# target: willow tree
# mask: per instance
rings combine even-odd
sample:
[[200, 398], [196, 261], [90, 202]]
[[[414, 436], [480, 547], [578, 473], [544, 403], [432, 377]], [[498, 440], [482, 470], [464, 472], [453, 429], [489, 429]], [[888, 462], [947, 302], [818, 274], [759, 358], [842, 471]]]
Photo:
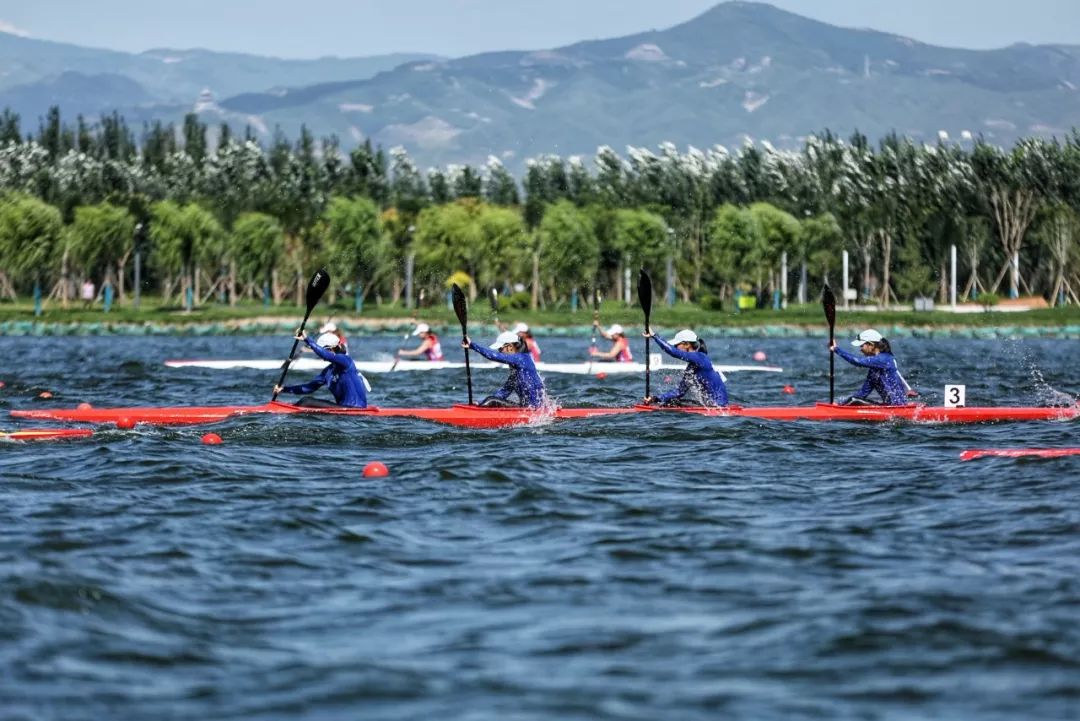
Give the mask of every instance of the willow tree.
[[526, 237], [524, 225], [519, 214], [513, 210], [494, 207], [474, 199], [462, 199], [446, 205], [426, 207], [417, 218], [415, 245], [419, 267], [427, 277], [428, 285], [437, 286], [452, 273], [459, 270], [467, 273], [474, 281], [471, 292], [475, 296], [476, 287], [490, 287], [511, 271], [508, 260], [519, 257]]
[[378, 274], [386, 270], [385, 260], [388, 254], [387, 237], [381, 222], [379, 212], [375, 202], [367, 198], [338, 198], [331, 201], [324, 215], [322, 227], [330, 264], [341, 277], [352, 279], [358, 288], [366, 288], [370, 291]]
[[750, 210], [728, 204], [717, 209], [710, 225], [706, 259], [707, 271], [702, 280], [717, 289], [721, 297], [726, 296], [726, 290], [749, 280], [759, 280], [764, 270], [769, 265], [770, 250]]
[[136, 221], [133, 215], [125, 208], [106, 203], [79, 207], [74, 210], [74, 219], [68, 230], [68, 249], [71, 261], [82, 268], [83, 272], [90, 277], [104, 277], [103, 284], [112, 283], [115, 275], [120, 300], [124, 297], [124, 280], [126, 263], [134, 248], [134, 232]]
[[600, 256], [597, 239], [587, 215], [567, 199], [549, 206], [539, 227], [540, 246], [539, 251], [541, 266], [548, 276], [555, 295], [564, 291], [569, 293], [575, 308], [580, 287], [594, 284]]
[[40, 284], [54, 272], [59, 258], [55, 251], [60, 242], [63, 229], [61, 214], [57, 209], [35, 198], [17, 195], [0, 198], [0, 290], [11, 297], [15, 298], [15, 284], [20, 280], [32, 282], [36, 297], [40, 291]]
[[180, 276], [180, 287], [185, 296], [185, 308], [189, 311], [193, 308], [187, 290], [191, 290], [193, 295], [198, 295], [197, 270], [199, 263], [218, 261], [223, 253], [223, 232], [215, 217], [208, 211], [195, 204], [180, 205], [172, 201], [162, 201], [151, 206], [150, 236], [153, 246], [153, 259], [157, 267], [166, 277], [166, 298], [170, 295], [176, 276]]
[[[253, 297], [256, 284], [261, 284], [264, 298], [268, 299], [273, 295], [275, 303], [280, 300], [273, 287], [273, 273], [281, 262], [285, 248], [285, 235], [281, 224], [271, 215], [250, 211], [239, 216], [234, 223], [228, 239], [228, 254], [238, 276], [245, 285], [244, 292]], [[230, 297], [231, 304], [235, 304], [236, 293], [233, 287]]]

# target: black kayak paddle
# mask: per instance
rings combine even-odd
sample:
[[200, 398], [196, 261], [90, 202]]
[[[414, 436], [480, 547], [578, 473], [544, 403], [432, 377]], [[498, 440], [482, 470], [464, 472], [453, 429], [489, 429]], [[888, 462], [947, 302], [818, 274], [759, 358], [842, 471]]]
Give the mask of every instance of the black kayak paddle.
[[830, 367], [829, 371], [830, 393], [830, 404], [835, 403], [835, 355], [831, 348], [835, 343], [836, 300], [830, 287], [825, 284], [822, 294], [822, 303], [827, 322], [829, 326], [830, 352], [829, 353]]
[[[639, 273], [638, 296], [641, 307], [644, 313], [645, 333], [650, 332], [650, 320], [652, 301], [652, 284], [651, 279], [645, 270], [641, 269]], [[651, 394], [650, 389], [650, 339], [646, 336], [645, 343], [645, 399], [649, 398]]]
[[[452, 302], [454, 310], [462, 329], [462, 341], [468, 336], [467, 329], [467, 302], [464, 294], [460, 287], [455, 283], [452, 287]], [[469, 353], [468, 348], [464, 349], [468, 392], [468, 401], [469, 405], [474, 405]]]
[[[323, 296], [331, 281], [330, 275], [326, 269], [322, 268], [313, 275], [308, 285], [306, 293], [306, 311], [301, 324], [297, 332], [297, 337], [303, 331], [314, 308]], [[275, 388], [282, 386], [286, 377], [300, 340], [296, 337], [289, 355], [282, 367], [281, 375]], [[276, 400], [278, 393], [275, 389], [272, 395], [271, 402]]]

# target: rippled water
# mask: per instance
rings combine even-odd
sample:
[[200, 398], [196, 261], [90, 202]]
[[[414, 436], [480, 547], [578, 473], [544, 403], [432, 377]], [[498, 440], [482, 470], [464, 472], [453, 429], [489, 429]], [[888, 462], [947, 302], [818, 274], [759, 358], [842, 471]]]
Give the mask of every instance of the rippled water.
[[[663, 415], [606, 418], [500, 431], [458, 430], [405, 419], [247, 417], [216, 425], [223, 446], [200, 445], [205, 428], [105, 430], [91, 439], [53, 444], [0, 444], [0, 717], [16, 719], [717, 719], [1077, 719], [1080, 706], [1080, 459], [957, 461], [960, 450], [978, 446], [1077, 446], [1077, 423], [947, 426], [781, 423]], [[167, 369], [163, 358], [281, 356], [289, 343], [283, 338], [0, 338], [0, 427], [13, 428], [8, 408], [59, 405], [254, 403], [267, 399], [276, 373]], [[1076, 341], [991, 342], [905, 339], [895, 345], [905, 373], [931, 403], [940, 403], [944, 383], [967, 383], [968, 404], [1037, 404], [1059, 391], [1076, 396]], [[714, 341], [711, 352], [722, 362], [743, 363], [760, 348], [785, 374], [732, 374], [729, 384], [735, 402], [762, 404], [807, 403], [827, 397], [827, 360], [821, 339]], [[443, 405], [465, 397], [462, 373], [375, 375], [373, 401], [382, 405]], [[623, 404], [642, 393], [641, 379], [549, 376], [549, 387], [566, 404]], [[582, 341], [550, 340], [543, 345], [550, 360], [574, 360]], [[392, 351], [400, 338], [353, 340], [359, 358]], [[857, 388], [861, 374], [839, 362], [839, 391]], [[389, 478], [362, 478], [361, 468], [373, 459], [391, 467]], [[478, 395], [502, 381], [500, 373], [476, 373]]]

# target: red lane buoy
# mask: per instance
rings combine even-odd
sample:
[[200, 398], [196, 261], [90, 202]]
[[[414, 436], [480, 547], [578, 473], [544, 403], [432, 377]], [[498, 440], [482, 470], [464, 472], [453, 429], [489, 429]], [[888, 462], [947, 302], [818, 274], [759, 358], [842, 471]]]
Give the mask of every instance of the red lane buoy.
[[0, 389], [4, 388], [6, 384], [2, 381], [0, 381]]
[[77, 409], [82, 410], [88, 410], [92, 408], [91, 404], [87, 402], [82, 402], [77, 405]]
[[782, 392], [785, 394], [795, 394], [796, 390], [794, 386], [788, 384], [783, 387]]
[[132, 430], [135, 426], [135, 422], [131, 418], [125, 417], [121, 417], [116, 421], [116, 425], [118, 429], [125, 430]]
[[596, 373], [595, 377], [599, 380], [605, 380], [607, 376], [606, 372], [600, 372]]
[[222, 444], [222, 439], [218, 434], [214, 433], [208, 433], [203, 435], [201, 440], [204, 445], [218, 445]]
[[49, 399], [53, 397], [53, 393], [49, 391], [43, 391], [39, 393], [38, 397], [44, 399]]
[[376, 460], [365, 465], [361, 474], [365, 477], [386, 477], [390, 474], [387, 466], [383, 463]]
[[763, 362], [767, 360], [767, 356], [765, 352], [759, 350], [754, 353], [752, 357], [754, 361], [759, 362]]

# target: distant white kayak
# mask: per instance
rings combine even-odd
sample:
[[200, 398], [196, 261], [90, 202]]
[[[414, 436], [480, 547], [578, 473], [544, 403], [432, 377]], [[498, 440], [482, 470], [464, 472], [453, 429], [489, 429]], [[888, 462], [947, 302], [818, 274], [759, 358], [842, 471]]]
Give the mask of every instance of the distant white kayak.
[[[538, 371], [544, 373], [581, 375], [612, 374], [639, 374], [645, 372], [645, 364], [634, 362], [627, 363], [596, 361], [598, 362], [552, 363], [541, 362], [536, 364]], [[395, 365], [392, 360], [382, 361], [355, 361], [356, 368], [362, 373], [378, 374], [392, 372], [448, 370], [465, 368], [465, 364], [461, 362], [414, 360], [401, 360]], [[172, 368], [198, 368], [220, 370], [248, 369], [253, 370], [276, 370], [282, 367], [282, 361], [265, 359], [241, 360], [166, 360], [165, 365]], [[743, 372], [783, 372], [782, 367], [763, 365], [715, 365], [716, 369], [722, 373]], [[294, 370], [321, 370], [327, 365], [324, 361], [311, 357], [302, 357], [294, 360], [289, 367]], [[653, 371], [682, 369], [682, 364], [668, 362], [664, 364], [658, 354], [650, 358]], [[499, 363], [472, 363], [473, 369], [485, 369], [506, 368]]]

